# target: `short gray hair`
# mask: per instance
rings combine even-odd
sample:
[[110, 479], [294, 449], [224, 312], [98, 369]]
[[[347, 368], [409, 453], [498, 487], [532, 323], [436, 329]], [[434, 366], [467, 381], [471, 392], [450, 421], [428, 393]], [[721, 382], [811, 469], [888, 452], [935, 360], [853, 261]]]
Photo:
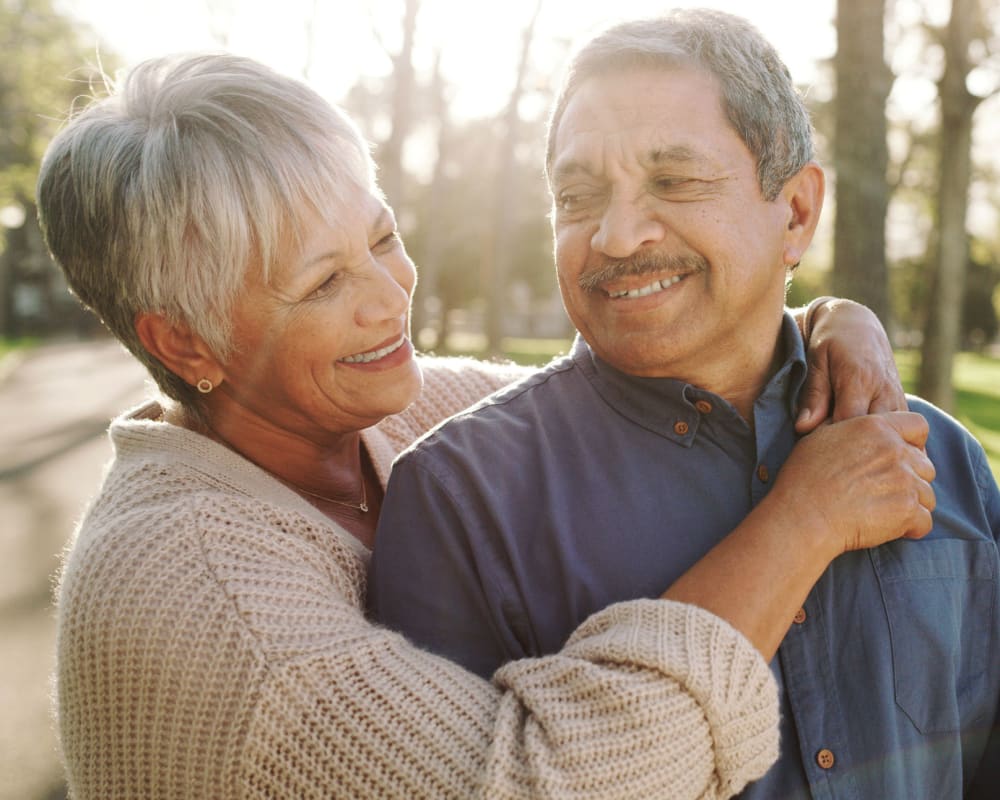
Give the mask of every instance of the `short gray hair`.
[[254, 268], [266, 280], [280, 256], [281, 242], [302, 235], [292, 212], [308, 203], [331, 222], [357, 186], [374, 190], [374, 167], [368, 147], [351, 120], [308, 87], [249, 59], [228, 55], [197, 55], [160, 58], [140, 63], [109, 96], [91, 102], [55, 136], [43, 160], [38, 187], [39, 218], [47, 244], [73, 291], [148, 369], [163, 392], [198, 413], [198, 393], [146, 351], [135, 332], [135, 319], [141, 312], [154, 312], [187, 325], [223, 360], [232, 353], [231, 322], [233, 304]]
[[660, 17], [626, 22], [609, 28], [585, 44], [573, 57], [551, 115], [547, 134], [546, 169], [551, 172], [559, 123], [572, 96], [586, 79], [636, 68], [693, 68], [708, 72], [719, 82], [725, 115], [757, 161], [757, 177], [763, 197], [769, 201], [775, 199], [785, 183], [813, 158], [812, 128], [809, 114], [785, 64], [759, 31], [746, 20], [723, 12], [705, 9], [673, 10]]

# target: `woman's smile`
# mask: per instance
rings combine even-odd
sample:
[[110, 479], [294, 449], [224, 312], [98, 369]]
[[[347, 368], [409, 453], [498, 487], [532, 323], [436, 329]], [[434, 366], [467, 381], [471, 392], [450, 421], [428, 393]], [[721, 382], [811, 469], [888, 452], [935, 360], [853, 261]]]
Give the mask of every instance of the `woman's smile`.
[[404, 334], [390, 340], [371, 350], [359, 353], [340, 359], [339, 363], [355, 367], [370, 367], [387, 368], [395, 366], [411, 358], [413, 354], [413, 349], [408, 337]]

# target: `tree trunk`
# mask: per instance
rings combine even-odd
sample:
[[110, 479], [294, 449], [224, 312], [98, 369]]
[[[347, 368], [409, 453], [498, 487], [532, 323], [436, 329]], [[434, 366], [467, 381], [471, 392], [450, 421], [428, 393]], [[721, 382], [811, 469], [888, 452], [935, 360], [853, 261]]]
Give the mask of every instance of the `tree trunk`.
[[[437, 153], [428, 196], [426, 215], [426, 232], [423, 251], [420, 256], [418, 267], [419, 279], [411, 313], [413, 335], [419, 340], [421, 332], [426, 329], [433, 331], [433, 336], [429, 337], [434, 347], [440, 350], [446, 346], [443, 336], [445, 331], [444, 317], [447, 312], [439, 296], [438, 277], [444, 249], [443, 233], [446, 229], [442, 212], [445, 202], [445, 194], [447, 186], [446, 167], [449, 156], [451, 129], [449, 118], [446, 84], [441, 69], [442, 52], [439, 48], [436, 54], [431, 89], [434, 117], [437, 122]], [[435, 323], [429, 311], [430, 303], [436, 303], [439, 316]]]
[[497, 166], [497, 179], [494, 204], [494, 222], [485, 265], [488, 291], [486, 320], [487, 348], [490, 355], [502, 355], [503, 320], [506, 304], [512, 217], [515, 205], [514, 198], [514, 161], [520, 120], [519, 113], [520, 101], [524, 93], [524, 87], [535, 28], [541, 9], [543, 0], [536, 0], [533, 16], [523, 33], [522, 46], [516, 80], [506, 108], [500, 157]]
[[390, 204], [400, 210], [404, 202], [403, 175], [403, 148], [412, 126], [412, 111], [415, 82], [415, 72], [412, 59], [419, 0], [405, 0], [402, 44], [398, 53], [393, 56], [393, 86], [390, 134], [379, 151], [379, 183]]
[[893, 77], [883, 58], [885, 0], [837, 0], [838, 49], [835, 57], [836, 77], [834, 160], [836, 175], [836, 212], [834, 236], [833, 293], [862, 302], [876, 313], [886, 327], [890, 325], [890, 314], [885, 246], [885, 225], [889, 195], [887, 176], [888, 157], [885, 107]]
[[968, 260], [968, 243], [966, 221], [971, 171], [972, 117], [982, 99], [971, 94], [966, 87], [966, 79], [973, 66], [969, 61], [968, 52], [980, 13], [979, 0], [953, 0], [951, 15], [944, 38], [945, 70], [939, 84], [941, 122], [937, 208], [937, 234], [929, 267], [932, 271], [918, 389], [920, 394], [946, 411], [954, 410], [952, 375], [954, 357], [959, 347], [963, 293]]

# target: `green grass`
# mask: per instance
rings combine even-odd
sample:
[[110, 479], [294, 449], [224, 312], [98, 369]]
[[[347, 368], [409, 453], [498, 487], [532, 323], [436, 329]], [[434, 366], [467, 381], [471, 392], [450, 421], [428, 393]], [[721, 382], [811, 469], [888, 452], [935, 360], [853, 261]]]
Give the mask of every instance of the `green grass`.
[[[956, 358], [953, 380], [956, 392], [956, 416], [983, 445], [995, 477], [1000, 481], [1000, 360], [973, 353], [959, 353]], [[900, 351], [895, 354], [904, 386], [907, 391], [914, 391], [920, 355], [914, 351]]]
[[0, 359], [12, 351], [33, 346], [39, 341], [37, 339], [29, 337], [9, 339], [11, 338], [0, 337]]

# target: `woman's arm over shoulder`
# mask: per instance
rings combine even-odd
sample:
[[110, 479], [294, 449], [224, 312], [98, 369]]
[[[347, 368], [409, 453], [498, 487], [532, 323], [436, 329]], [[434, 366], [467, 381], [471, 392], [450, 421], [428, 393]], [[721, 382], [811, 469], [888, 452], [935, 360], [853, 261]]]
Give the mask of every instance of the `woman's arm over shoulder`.
[[617, 797], [727, 798], [764, 773], [777, 756], [777, 696], [770, 670], [755, 649], [726, 623], [699, 608], [666, 601], [642, 600], [612, 606], [584, 623], [560, 654], [506, 664], [490, 683], [407, 643], [401, 636], [368, 623], [358, 611], [323, 651], [288, 661], [272, 669], [250, 729], [250, 752], [245, 779], [266, 794], [291, 797], [307, 791], [355, 796], [416, 797]]

